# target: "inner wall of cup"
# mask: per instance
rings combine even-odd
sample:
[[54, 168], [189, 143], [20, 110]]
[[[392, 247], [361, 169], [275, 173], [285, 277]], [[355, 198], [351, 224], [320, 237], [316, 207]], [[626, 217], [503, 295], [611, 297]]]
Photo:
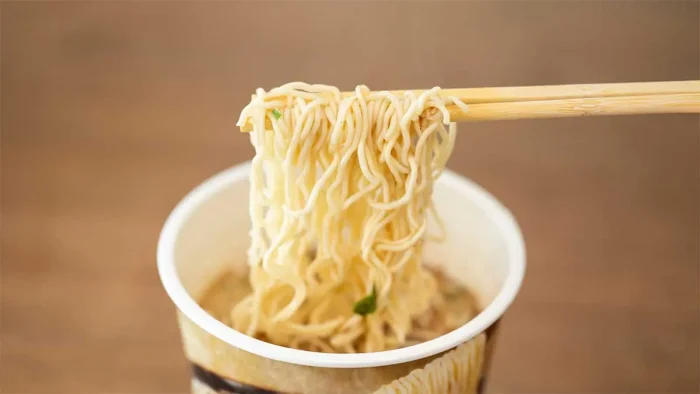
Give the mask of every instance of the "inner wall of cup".
[[183, 286], [192, 298], [198, 300], [216, 279], [227, 270], [238, 270], [243, 273], [247, 264], [247, 250], [250, 243], [249, 233], [251, 226], [248, 207], [249, 181], [241, 180], [226, 185], [192, 210], [190, 217], [184, 223], [175, 243], [174, 260], [178, 276]]
[[[443, 243], [428, 242], [425, 251], [425, 262], [438, 266], [451, 277], [466, 286], [474, 294], [483, 310], [496, 296], [504, 283], [508, 270], [508, 259], [506, 242], [496, 225], [489, 216], [475, 201], [473, 189], [465, 188], [453, 174], [447, 181], [444, 177], [439, 179], [434, 188], [434, 202], [445, 224], [447, 236]], [[192, 298], [198, 300], [217, 277], [227, 270], [244, 270], [246, 266], [250, 224], [248, 207], [249, 195], [249, 184], [247, 180], [241, 180], [225, 186], [193, 210], [183, 226], [175, 245], [175, 264], [180, 281]], [[436, 233], [440, 229], [432, 219], [429, 223], [429, 231]]]

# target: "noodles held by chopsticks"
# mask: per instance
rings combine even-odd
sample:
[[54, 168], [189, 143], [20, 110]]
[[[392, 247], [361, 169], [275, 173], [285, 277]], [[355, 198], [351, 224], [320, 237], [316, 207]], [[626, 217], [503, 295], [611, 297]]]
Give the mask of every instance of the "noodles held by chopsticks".
[[411, 93], [398, 97], [388, 92], [373, 92], [359, 85], [352, 96], [343, 99], [337, 87], [291, 83], [266, 92], [260, 88], [241, 114], [238, 125], [252, 124], [251, 141], [255, 149], [250, 179], [251, 244], [248, 253], [252, 293], [236, 305], [232, 312], [233, 327], [242, 332], [284, 346], [324, 352], [373, 352], [403, 346], [413, 321], [433, 307], [438, 291], [435, 278], [421, 263], [429, 213], [435, 214], [432, 202], [433, 183], [443, 170], [454, 145], [456, 126], [450, 120], [446, 105], [455, 104], [466, 107], [463, 103], [440, 97], [438, 87], [415, 96]]

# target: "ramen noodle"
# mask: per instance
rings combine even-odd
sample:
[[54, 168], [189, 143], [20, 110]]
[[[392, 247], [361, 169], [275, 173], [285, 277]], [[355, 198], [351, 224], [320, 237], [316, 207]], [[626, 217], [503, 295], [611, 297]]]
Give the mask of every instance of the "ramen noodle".
[[445, 305], [435, 275], [422, 263], [424, 243], [432, 236], [425, 232], [430, 214], [440, 223], [432, 202], [433, 183], [443, 170], [453, 148], [456, 131], [446, 106], [450, 104], [466, 106], [454, 98], [443, 98], [438, 87], [419, 93], [407, 92], [400, 96], [386, 91], [374, 92], [360, 85], [350, 94], [341, 94], [337, 87], [292, 83], [267, 91], [260, 89], [241, 113], [238, 126], [252, 125], [251, 140], [255, 150], [250, 177], [251, 246], [248, 251], [250, 293], [232, 309], [230, 323], [237, 330], [279, 345], [308, 350], [339, 353], [372, 352], [400, 347], [415, 341], [410, 335], [421, 331], [420, 341], [442, 335], [445, 328], [420, 327], [420, 322], [428, 320]]

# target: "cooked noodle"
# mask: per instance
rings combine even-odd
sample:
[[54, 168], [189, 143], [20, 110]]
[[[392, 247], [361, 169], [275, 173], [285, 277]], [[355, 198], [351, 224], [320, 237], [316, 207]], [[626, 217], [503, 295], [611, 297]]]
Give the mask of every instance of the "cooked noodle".
[[[436, 87], [417, 96], [409, 92], [400, 97], [387, 92], [373, 92], [359, 85], [351, 96], [343, 96], [336, 87], [291, 83], [266, 92], [260, 89], [242, 112], [238, 124], [252, 123], [251, 141], [256, 150], [250, 177], [251, 245], [248, 252], [252, 293], [236, 305], [232, 312], [233, 328], [252, 336], [257, 336], [280, 345], [323, 352], [373, 352], [403, 346], [414, 320], [434, 307], [438, 292], [434, 276], [421, 264], [429, 213], [436, 214], [432, 204], [433, 183], [444, 168], [454, 144], [456, 128], [445, 105], [467, 106], [455, 99], [442, 99]], [[376, 310], [363, 316], [352, 311], [356, 303], [371, 294], [376, 287]]]

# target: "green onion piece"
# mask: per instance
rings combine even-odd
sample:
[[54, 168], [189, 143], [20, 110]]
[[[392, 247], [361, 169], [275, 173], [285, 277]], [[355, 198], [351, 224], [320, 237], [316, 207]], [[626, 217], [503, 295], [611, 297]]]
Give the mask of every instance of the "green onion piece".
[[354, 313], [361, 315], [361, 316], [365, 316], [372, 313], [376, 311], [377, 305], [377, 299], [376, 288], [377, 287], [373, 286], [372, 291], [369, 295], [360, 300], [355, 304], [353, 309]]
[[273, 109], [272, 112], [273, 116], [277, 119], [280, 119], [282, 115], [277, 109]]

